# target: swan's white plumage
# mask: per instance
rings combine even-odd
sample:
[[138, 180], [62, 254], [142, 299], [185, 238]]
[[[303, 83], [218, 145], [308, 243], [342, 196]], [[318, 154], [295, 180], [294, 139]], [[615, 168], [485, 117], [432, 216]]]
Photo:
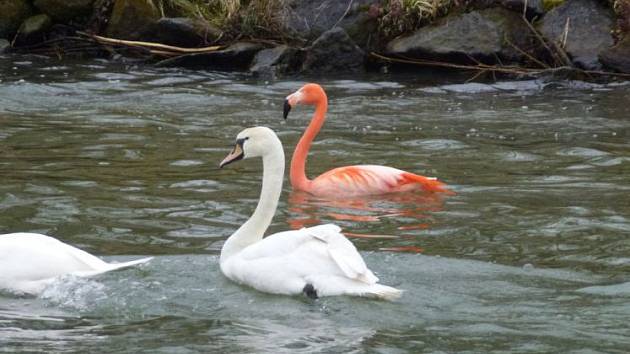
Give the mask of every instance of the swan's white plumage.
[[[329, 224], [278, 233], [262, 238], [275, 212], [281, 191], [284, 171], [284, 156], [281, 144], [276, 135], [266, 127], [248, 128], [240, 133], [237, 139], [243, 145], [233, 151], [243, 151], [243, 158], [263, 156], [263, 185], [259, 203], [252, 217], [227, 240], [222, 250], [221, 259], [221, 270], [229, 279], [264, 292], [290, 295], [301, 294], [307, 284], [312, 285], [318, 296], [349, 295], [373, 297], [392, 300], [400, 296], [400, 290], [377, 283], [378, 279], [368, 268], [355, 247], [342, 233], [338, 226]], [[233, 156], [229, 154], [222, 164], [229, 163]]]
[[56, 278], [63, 275], [90, 276], [147, 262], [152, 258], [147, 258], [121, 263], [110, 264], [86, 252], [48, 236], [34, 233], [13, 233], [0, 235], [0, 289], [4, 289], [19, 293], [31, 294], [35, 295], [39, 293]]

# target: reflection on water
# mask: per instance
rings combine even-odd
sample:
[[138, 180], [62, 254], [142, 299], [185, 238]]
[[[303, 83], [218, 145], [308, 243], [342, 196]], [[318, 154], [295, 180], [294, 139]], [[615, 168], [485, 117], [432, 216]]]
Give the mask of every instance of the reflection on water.
[[[396, 232], [390, 235], [380, 234], [361, 233], [347, 228], [343, 230], [344, 234], [351, 238], [371, 238], [390, 239], [411, 237], [404, 234], [404, 230], [421, 230], [430, 228], [433, 219], [431, 213], [441, 211], [444, 203], [442, 194], [430, 193], [407, 193], [389, 194], [382, 196], [351, 197], [343, 199], [329, 199], [318, 197], [299, 191], [291, 191], [288, 197], [288, 206], [289, 214], [286, 221], [292, 229], [314, 226], [322, 223], [322, 217], [335, 222], [346, 222], [364, 227], [370, 223], [381, 224], [388, 218], [394, 218], [400, 226], [396, 227]], [[387, 247], [386, 250], [397, 251], [420, 252], [422, 248], [411, 246], [400, 246], [398, 247]]]
[[225, 239], [251, 215], [260, 193], [261, 161], [245, 160], [226, 170], [216, 166], [231, 148], [236, 134], [246, 126], [265, 125], [277, 131], [289, 156], [308, 122], [312, 111], [301, 109], [287, 123], [281, 118], [284, 97], [304, 84], [296, 81], [260, 82], [243, 75], [153, 68], [101, 61], [59, 63], [52, 59], [0, 56], [0, 233], [22, 231], [46, 233], [108, 259], [123, 260], [132, 255], [157, 255], [149, 265], [88, 279], [65, 278], [49, 287], [41, 298], [17, 298], [0, 293], [0, 351], [157, 353], [162, 352], [486, 352], [627, 352], [629, 343], [630, 223], [630, 156], [629, 85], [534, 81], [448, 85], [406, 77], [370, 77], [322, 80], [330, 99], [328, 118], [309, 155], [307, 175], [316, 176], [334, 166], [365, 164], [388, 165], [441, 179], [458, 193], [452, 196], [413, 194], [331, 201], [294, 193], [287, 182], [269, 233], [334, 221], [342, 227], [383, 282], [406, 290], [400, 302], [386, 303], [347, 298], [305, 299], [265, 295], [227, 281], [218, 270], [218, 254]]

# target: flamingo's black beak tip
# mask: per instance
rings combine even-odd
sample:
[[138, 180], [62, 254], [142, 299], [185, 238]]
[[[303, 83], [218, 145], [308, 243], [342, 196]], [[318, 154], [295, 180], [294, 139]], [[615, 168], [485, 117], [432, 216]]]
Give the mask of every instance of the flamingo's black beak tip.
[[284, 120], [286, 120], [291, 109], [292, 108], [290, 104], [288, 99], [285, 99], [284, 103], [283, 112], [283, 116]]

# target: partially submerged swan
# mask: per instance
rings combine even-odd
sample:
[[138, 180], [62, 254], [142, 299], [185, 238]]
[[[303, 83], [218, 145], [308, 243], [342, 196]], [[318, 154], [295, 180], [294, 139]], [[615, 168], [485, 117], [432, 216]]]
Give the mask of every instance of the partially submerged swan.
[[14, 293], [36, 295], [42, 292], [46, 286], [60, 276], [71, 275], [84, 277], [124, 268], [148, 262], [152, 257], [121, 263], [108, 263], [86, 252], [62, 242], [52, 237], [40, 234], [30, 233], [13, 233], [0, 235], [0, 289], [8, 290]]
[[247, 285], [263, 292], [289, 295], [304, 294], [312, 298], [323, 296], [346, 295], [361, 296], [392, 300], [400, 296], [401, 291], [392, 287], [378, 284], [378, 279], [368, 268], [353, 244], [342, 234], [338, 226], [330, 224], [277, 233], [263, 239], [263, 235], [270, 224], [276, 210], [282, 188], [285, 160], [281, 142], [271, 129], [264, 127], [247, 128], [238, 134], [234, 150], [220, 163], [220, 167], [239, 160], [262, 156], [263, 162], [263, 175], [261, 196], [253, 215], [235, 232], [226, 240], [221, 252], [220, 263], [221, 269], [225, 276], [238, 283]]

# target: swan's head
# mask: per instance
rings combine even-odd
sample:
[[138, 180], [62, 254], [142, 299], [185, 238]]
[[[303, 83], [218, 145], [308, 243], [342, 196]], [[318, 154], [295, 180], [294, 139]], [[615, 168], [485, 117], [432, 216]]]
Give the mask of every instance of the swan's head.
[[231, 153], [226, 156], [220, 164], [221, 168], [226, 165], [239, 160], [255, 157], [262, 157], [278, 149], [282, 151], [281, 143], [274, 131], [266, 127], [253, 127], [245, 129], [238, 134], [236, 139], [236, 143]]
[[283, 116], [286, 120], [290, 111], [294, 106], [299, 104], [306, 105], [315, 105], [323, 99], [324, 101], [327, 100], [326, 95], [323, 89], [320, 85], [313, 83], [307, 83], [301, 88], [297, 91], [287, 96], [284, 103], [284, 107]]

